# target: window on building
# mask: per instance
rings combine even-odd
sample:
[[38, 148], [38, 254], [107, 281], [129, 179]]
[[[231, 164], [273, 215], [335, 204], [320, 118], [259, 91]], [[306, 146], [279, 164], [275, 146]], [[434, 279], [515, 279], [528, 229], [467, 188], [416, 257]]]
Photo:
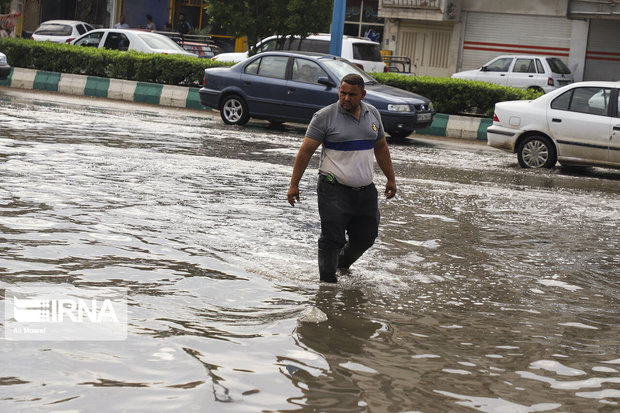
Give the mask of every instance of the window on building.
[[366, 37], [370, 39], [381, 43], [383, 39], [384, 27], [384, 19], [378, 16], [378, 0], [347, 0], [346, 4], [344, 34], [354, 36]]

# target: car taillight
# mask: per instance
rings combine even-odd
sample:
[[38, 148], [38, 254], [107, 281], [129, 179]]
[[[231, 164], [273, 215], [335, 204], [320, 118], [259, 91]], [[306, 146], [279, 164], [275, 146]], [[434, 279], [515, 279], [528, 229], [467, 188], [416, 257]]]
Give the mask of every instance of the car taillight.
[[163, 55], [167, 55], [169, 53], [165, 52], [162, 52]]
[[31, 35], [30, 40], [34, 40], [34, 37], [32, 36]]
[[384, 68], [383, 72], [389, 72], [389, 68], [386, 66], [388, 65], [384, 66]]
[[207, 74], [203, 75], [203, 86], [206, 86], [206, 75]]
[[547, 84], [549, 85], [547, 86], [554, 86], [554, 82], [553, 78], [549, 77], [548, 80]]
[[70, 38], [66, 40], [65, 43], [67, 43], [67, 44], [73, 41], [74, 40], [76, 39], [74, 38]]
[[499, 122], [499, 119], [496, 113], [494, 113], [493, 120], [495, 122]]

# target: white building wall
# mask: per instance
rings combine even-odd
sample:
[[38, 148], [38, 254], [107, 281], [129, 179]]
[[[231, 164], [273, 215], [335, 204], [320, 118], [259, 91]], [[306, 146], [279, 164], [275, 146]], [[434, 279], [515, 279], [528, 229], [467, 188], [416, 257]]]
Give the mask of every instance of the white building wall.
[[584, 67], [586, 56], [589, 26], [589, 21], [583, 20], [571, 20], [571, 30], [570, 51], [568, 61], [568, 66], [573, 74], [575, 81], [583, 81]]

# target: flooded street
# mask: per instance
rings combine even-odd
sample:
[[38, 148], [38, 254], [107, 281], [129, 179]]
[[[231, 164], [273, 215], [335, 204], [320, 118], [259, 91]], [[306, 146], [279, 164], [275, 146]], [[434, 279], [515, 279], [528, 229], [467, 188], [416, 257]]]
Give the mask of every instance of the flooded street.
[[[32, 286], [92, 288], [117, 287], [127, 288], [128, 337], [121, 341], [12, 341], [0, 334], [0, 411], [255, 412], [263, 411], [330, 412], [620, 412], [620, 171], [602, 169], [526, 171], [519, 168], [516, 157], [476, 143], [456, 143], [443, 139], [412, 139], [390, 145], [399, 188], [397, 198], [379, 201], [382, 215], [378, 241], [335, 286], [319, 284], [316, 257], [319, 221], [316, 203], [317, 154], [301, 182], [301, 202], [293, 209], [286, 201], [290, 172], [305, 129], [302, 124], [273, 129], [266, 122], [252, 121], [244, 128], [225, 126], [217, 114], [0, 89], [0, 301], [8, 299], [3, 289]], [[380, 188], [386, 182], [379, 171], [374, 180]]]

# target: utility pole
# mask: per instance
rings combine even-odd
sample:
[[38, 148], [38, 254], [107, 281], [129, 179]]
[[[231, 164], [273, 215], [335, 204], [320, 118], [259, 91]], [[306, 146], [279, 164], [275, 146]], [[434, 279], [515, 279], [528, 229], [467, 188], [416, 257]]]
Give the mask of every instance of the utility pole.
[[344, 29], [344, 20], [345, 16], [346, 0], [334, 0], [333, 12], [331, 28], [330, 54], [338, 56], [341, 56], [342, 48], [342, 41]]

